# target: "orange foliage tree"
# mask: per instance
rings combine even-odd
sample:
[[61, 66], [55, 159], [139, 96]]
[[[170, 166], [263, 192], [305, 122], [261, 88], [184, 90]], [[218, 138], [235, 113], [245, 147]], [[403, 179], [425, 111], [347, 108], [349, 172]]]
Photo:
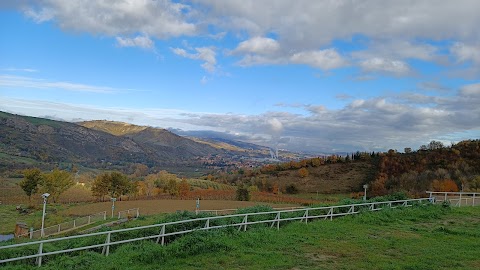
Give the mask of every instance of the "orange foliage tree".
[[387, 188], [385, 186], [386, 181], [388, 176], [384, 173], [380, 173], [376, 179], [371, 185], [371, 196], [382, 196], [387, 194], [388, 192]]
[[309, 171], [305, 168], [302, 168], [298, 170], [298, 173], [301, 178], [304, 178], [308, 176], [309, 175]]
[[458, 187], [454, 181], [450, 179], [445, 179], [443, 180], [434, 180], [432, 183], [432, 188], [434, 191], [449, 192], [455, 192], [459, 191]]
[[183, 179], [182, 179], [179, 185], [179, 196], [182, 198], [186, 198], [188, 195], [190, 191], [190, 186], [186, 180], [185, 178]]

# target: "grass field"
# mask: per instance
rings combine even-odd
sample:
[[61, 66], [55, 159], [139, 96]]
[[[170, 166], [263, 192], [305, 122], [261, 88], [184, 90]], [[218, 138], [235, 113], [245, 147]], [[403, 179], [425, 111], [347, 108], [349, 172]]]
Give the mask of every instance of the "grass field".
[[[43, 269], [480, 269], [480, 207], [446, 208], [439, 206], [425, 206], [414, 208], [385, 210], [380, 212], [368, 213], [336, 219], [332, 221], [317, 221], [306, 224], [297, 222], [282, 226], [279, 231], [267, 228], [252, 229], [246, 232], [239, 232], [235, 229], [193, 233], [180, 238], [164, 247], [149, 241], [118, 246], [107, 258], [96, 252], [85, 252], [77, 256], [58, 256], [49, 260]], [[39, 269], [35, 267], [24, 265], [8, 266], [4, 269]]]
[[[86, 216], [104, 211], [111, 215], [112, 202], [100, 202], [96, 203], [60, 204], [47, 204], [46, 227], [68, 221], [78, 217]], [[196, 207], [196, 200], [139, 200], [135, 201], [117, 201], [115, 204], [115, 214], [121, 211], [139, 207], [141, 215], [150, 215], [164, 213], [171, 213], [180, 210], [194, 211]], [[29, 227], [33, 226], [36, 230], [41, 227], [42, 205], [38, 205], [28, 214], [21, 214], [16, 210], [14, 205], [0, 205], [0, 234], [8, 234], [13, 232], [17, 221], [25, 222]], [[238, 208], [242, 208], [257, 205], [257, 202], [237, 201], [207, 200], [200, 200], [200, 210], [214, 210]], [[290, 204], [266, 204], [275, 207], [279, 207], [298, 206]]]

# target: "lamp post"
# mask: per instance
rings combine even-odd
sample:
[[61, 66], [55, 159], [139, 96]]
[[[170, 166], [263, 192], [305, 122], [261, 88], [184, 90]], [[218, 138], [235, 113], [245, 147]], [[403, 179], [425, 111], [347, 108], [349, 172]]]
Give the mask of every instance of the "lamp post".
[[196, 203], [196, 214], [197, 216], [200, 208], [200, 200], [201, 199], [197, 198]]
[[114, 215], [114, 211], [116, 198], [111, 198], [112, 204], [112, 209], [111, 216], [113, 219]]
[[365, 184], [363, 185], [364, 191], [363, 201], [366, 201], [367, 196], [367, 192], [368, 184]]
[[47, 199], [50, 195], [49, 193], [46, 193], [42, 194], [42, 196], [43, 200], [44, 198], [43, 207], [42, 221], [41, 228], [41, 238], [45, 237], [44, 236], [44, 222], [45, 218], [46, 208]]

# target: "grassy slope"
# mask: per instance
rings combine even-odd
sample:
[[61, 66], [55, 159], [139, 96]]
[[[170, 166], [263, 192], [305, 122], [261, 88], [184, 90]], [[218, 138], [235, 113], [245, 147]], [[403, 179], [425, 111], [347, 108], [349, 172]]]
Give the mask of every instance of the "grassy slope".
[[[245, 233], [231, 230], [193, 233], [163, 247], [150, 241], [134, 244], [118, 246], [108, 258], [94, 252], [88, 252], [76, 257], [60, 256], [47, 263], [46, 269], [480, 269], [480, 260], [478, 253], [480, 246], [480, 207], [447, 209], [436, 206], [420, 208], [398, 209], [374, 213], [370, 213], [329, 221], [312, 222], [306, 225], [298, 222], [281, 227], [279, 232], [273, 229], [254, 229]], [[28, 267], [23, 265], [4, 269], [24, 269]]]
[[372, 180], [375, 174], [375, 167], [371, 164], [367, 162], [355, 162], [353, 163], [344, 163], [328, 164], [312, 168], [313, 167], [308, 167], [309, 175], [303, 178], [299, 177], [298, 170], [293, 170], [281, 171], [278, 176], [279, 177], [267, 174], [256, 176], [257, 179], [264, 178], [270, 179], [273, 183], [277, 183], [281, 187], [294, 183], [300, 192], [307, 193], [309, 192], [314, 193], [349, 193], [356, 190], [362, 190], [361, 188], [363, 184]]

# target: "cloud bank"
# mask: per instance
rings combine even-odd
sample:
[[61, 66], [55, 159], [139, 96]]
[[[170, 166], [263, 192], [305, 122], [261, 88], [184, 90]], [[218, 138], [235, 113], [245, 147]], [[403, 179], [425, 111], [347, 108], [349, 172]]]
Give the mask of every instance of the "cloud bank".
[[329, 152], [364, 150], [369, 151], [384, 151], [394, 147], [401, 151], [404, 147], [416, 148], [434, 139], [448, 142], [480, 136], [480, 83], [466, 85], [457, 90], [455, 95], [446, 97], [431, 96], [417, 93], [405, 93], [400, 96], [389, 96], [366, 99], [354, 99], [342, 108], [334, 110], [318, 105], [294, 105], [304, 109], [305, 114], [296, 114], [284, 112], [268, 112], [256, 115], [200, 113], [176, 110], [149, 109], [103, 108], [38, 101], [20, 100], [0, 97], [1, 104], [0, 109], [12, 112], [21, 112], [29, 115], [44, 116], [45, 108], [49, 108], [50, 116], [70, 121], [79, 120], [77, 115], [82, 115], [83, 120], [104, 119], [129, 122], [138, 124], [187, 130], [209, 130], [226, 134], [231, 138], [235, 134], [242, 140], [270, 147], [277, 144], [281, 148], [298, 151]]
[[[395, 76], [408, 76], [413, 74], [409, 61], [416, 60], [435, 62], [448, 60], [452, 64], [469, 64], [469, 69], [458, 72], [473, 75], [480, 70], [480, 37], [478, 33], [480, 2], [471, 0], [445, 1], [424, 0], [392, 1], [371, 0], [357, 1], [346, 0], [332, 1], [247, 0], [237, 1], [201, 0], [186, 1], [156, 0], [95, 1], [81, 0], [46, 0], [32, 1], [25, 0], [1, 5], [5, 8], [18, 8], [28, 17], [38, 23], [52, 21], [65, 31], [82, 32], [115, 37], [117, 45], [127, 47], [152, 48], [156, 42], [178, 37], [209, 37], [213, 42], [229, 33], [239, 40], [234, 48], [220, 48], [228, 50], [226, 56], [240, 57], [238, 64], [242, 66], [281, 64], [301, 64], [324, 70], [337, 69], [350, 65], [358, 67], [365, 73], [379, 73]], [[204, 60], [203, 68], [210, 72], [214, 69], [212, 51], [207, 51], [210, 46], [202, 46], [205, 52], [198, 51], [184, 55], [188, 58]], [[347, 53], [339, 53], [338, 40], [351, 47]], [[444, 18], [456, 18], [454, 23]]]

